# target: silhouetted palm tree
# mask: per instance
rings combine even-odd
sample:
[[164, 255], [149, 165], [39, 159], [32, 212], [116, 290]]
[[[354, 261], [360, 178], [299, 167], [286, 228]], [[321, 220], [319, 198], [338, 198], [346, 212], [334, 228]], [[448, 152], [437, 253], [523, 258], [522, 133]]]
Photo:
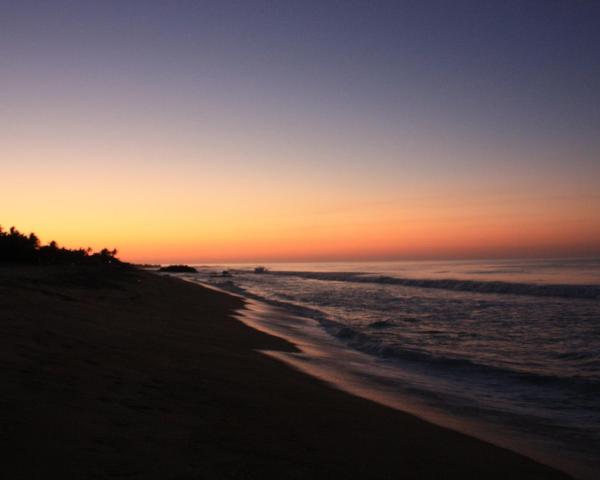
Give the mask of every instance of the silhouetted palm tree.
[[116, 257], [117, 249], [109, 250], [105, 248], [97, 253], [93, 253], [91, 248], [70, 249], [62, 248], [53, 240], [48, 245], [42, 246], [39, 239], [34, 232], [27, 235], [21, 233], [13, 225], [7, 233], [0, 225], [0, 262], [39, 264], [108, 264], [121, 263]]

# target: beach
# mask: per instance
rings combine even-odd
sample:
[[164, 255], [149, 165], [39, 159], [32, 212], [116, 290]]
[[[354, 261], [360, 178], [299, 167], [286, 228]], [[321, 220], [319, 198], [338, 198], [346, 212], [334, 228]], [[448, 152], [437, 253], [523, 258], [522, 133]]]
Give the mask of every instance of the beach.
[[11, 479], [60, 478], [318, 478], [569, 478], [562, 473], [504, 449], [424, 421], [413, 416], [340, 391], [258, 351], [294, 351], [294, 345], [246, 326], [233, 316], [245, 303], [239, 298], [176, 279], [139, 270], [106, 266], [98, 267], [0, 267], [2, 406], [1, 434], [4, 476]]

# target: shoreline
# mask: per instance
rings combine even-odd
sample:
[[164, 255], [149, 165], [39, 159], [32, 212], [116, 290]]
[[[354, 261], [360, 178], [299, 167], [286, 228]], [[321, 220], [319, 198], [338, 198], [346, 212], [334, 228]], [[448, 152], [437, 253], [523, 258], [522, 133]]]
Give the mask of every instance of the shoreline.
[[438, 405], [433, 405], [406, 393], [401, 394], [393, 386], [398, 379], [388, 372], [386, 377], [378, 360], [365, 353], [350, 348], [338, 339], [327, 334], [316, 322], [286, 311], [281, 307], [275, 306], [220, 289], [209, 284], [198, 282], [202, 286], [243, 298], [247, 303], [236, 316], [245, 324], [264, 333], [280, 338], [295, 345], [298, 351], [265, 350], [261, 352], [305, 374], [325, 382], [330, 387], [418, 418], [428, 423], [460, 433], [508, 450], [581, 479], [595, 479], [594, 468], [557, 458], [552, 451], [545, 450], [535, 439], [520, 437], [518, 432], [512, 432], [500, 423], [483, 422], [450, 414]]
[[253, 329], [235, 318], [243, 303], [239, 298], [178, 279], [135, 270], [130, 271], [2, 267], [0, 271], [0, 308], [7, 314], [1, 326], [6, 347], [0, 355], [5, 372], [2, 446], [9, 460], [4, 469], [11, 478], [88, 477], [128, 476], [134, 478], [371, 478], [434, 478], [454, 476], [465, 478], [570, 478], [565, 474], [507, 450], [342, 391], [259, 352], [263, 350], [283, 352], [298, 351], [289, 342]]

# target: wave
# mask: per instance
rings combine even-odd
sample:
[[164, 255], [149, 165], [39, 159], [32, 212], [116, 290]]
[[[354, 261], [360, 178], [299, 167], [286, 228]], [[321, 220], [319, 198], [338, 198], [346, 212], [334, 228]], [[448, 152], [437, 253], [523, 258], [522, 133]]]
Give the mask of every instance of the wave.
[[600, 299], [600, 285], [547, 284], [537, 284], [497, 281], [487, 281], [448, 279], [429, 279], [403, 278], [355, 272], [315, 272], [293, 271], [272, 271], [270, 275], [283, 275], [315, 280], [381, 284], [388, 285], [399, 285], [411, 287], [438, 289], [479, 293], [521, 295], [540, 297], [551, 297], [589, 299]]
[[[600, 382], [587, 378], [575, 376], [566, 377], [508, 368], [504, 366], [481, 363], [468, 359], [436, 354], [428, 351], [391, 344], [379, 337], [372, 335], [368, 331], [333, 320], [324, 312], [316, 308], [307, 307], [296, 303], [261, 296], [235, 284], [231, 280], [215, 285], [227, 290], [238, 293], [246, 297], [281, 308], [295, 315], [315, 320], [332, 336], [343, 342], [351, 348], [386, 360], [401, 361], [405, 367], [411, 365], [444, 375], [475, 375], [483, 378], [503, 378], [509, 381], [539, 386], [566, 388], [581, 395], [581, 399], [596, 399], [600, 391]], [[380, 321], [368, 325], [368, 330], [377, 330], [393, 327], [392, 322]]]
[[308, 307], [287, 301], [283, 301], [265, 297], [252, 292], [249, 290], [236, 284], [230, 280], [222, 282], [210, 282], [214, 286], [243, 296], [243, 297], [259, 301], [273, 306], [282, 308], [294, 315], [311, 318], [318, 321], [322, 321], [326, 318], [326, 314], [319, 309]]
[[431, 352], [390, 344], [363, 331], [329, 319], [322, 319], [318, 321], [329, 334], [341, 340], [352, 348], [384, 359], [402, 361], [405, 366], [409, 364], [427, 369], [431, 372], [437, 371], [445, 376], [450, 375], [478, 375], [482, 378], [502, 378], [515, 382], [540, 386], [568, 388], [572, 392], [577, 392], [583, 398], [590, 397], [595, 399], [600, 392], [600, 383], [587, 378], [572, 376], [568, 377], [551, 375], [534, 372], [530, 372], [477, 362], [464, 358], [459, 358], [442, 355], [437, 355]]

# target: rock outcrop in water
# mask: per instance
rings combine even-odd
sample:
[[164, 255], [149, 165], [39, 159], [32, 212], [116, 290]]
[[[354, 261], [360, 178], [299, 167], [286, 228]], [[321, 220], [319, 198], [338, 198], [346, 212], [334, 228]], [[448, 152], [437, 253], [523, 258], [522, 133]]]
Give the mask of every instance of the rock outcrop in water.
[[182, 273], [197, 273], [197, 270], [193, 267], [186, 265], [171, 265], [164, 267], [160, 267], [159, 272]]

